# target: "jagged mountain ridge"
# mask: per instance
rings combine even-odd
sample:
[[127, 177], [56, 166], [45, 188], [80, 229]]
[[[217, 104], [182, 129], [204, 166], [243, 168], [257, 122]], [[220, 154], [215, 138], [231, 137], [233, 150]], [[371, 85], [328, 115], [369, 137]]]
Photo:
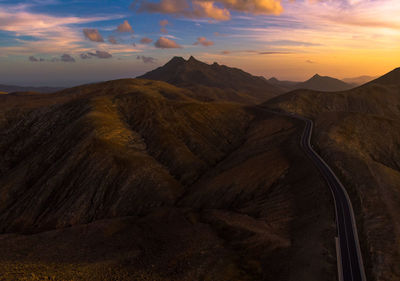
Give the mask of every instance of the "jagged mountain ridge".
[[270, 98], [282, 93], [282, 90], [268, 82], [265, 78], [254, 76], [239, 69], [230, 67], [216, 63], [210, 65], [197, 60], [192, 56], [187, 60], [181, 57], [175, 57], [164, 65], [139, 77], [147, 79], [164, 81], [179, 87], [187, 88], [206, 99], [231, 101], [249, 103], [256, 103], [268, 100]]

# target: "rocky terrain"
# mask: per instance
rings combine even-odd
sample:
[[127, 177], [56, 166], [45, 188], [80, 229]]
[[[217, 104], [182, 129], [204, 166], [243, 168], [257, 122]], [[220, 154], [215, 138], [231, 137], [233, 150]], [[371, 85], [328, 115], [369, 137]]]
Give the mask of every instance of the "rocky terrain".
[[336, 280], [336, 255], [334, 245], [335, 230], [333, 204], [329, 190], [320, 176], [300, 149], [298, 143], [303, 127], [302, 122], [269, 114], [261, 108], [234, 103], [199, 101], [192, 91], [161, 82], [139, 79], [125, 79], [71, 88], [49, 95], [32, 93], [0, 95], [0, 279], [7, 280], [264, 280]]
[[392, 281], [400, 279], [400, 200], [400, 69], [396, 69], [384, 76], [352, 90], [334, 93], [326, 93], [315, 91], [297, 90], [274, 99], [264, 104], [269, 108], [291, 112], [296, 112], [314, 119], [316, 126], [315, 130], [314, 143], [321, 154], [335, 170], [344, 182], [350, 194], [356, 214], [367, 273], [369, 280], [388, 280]]

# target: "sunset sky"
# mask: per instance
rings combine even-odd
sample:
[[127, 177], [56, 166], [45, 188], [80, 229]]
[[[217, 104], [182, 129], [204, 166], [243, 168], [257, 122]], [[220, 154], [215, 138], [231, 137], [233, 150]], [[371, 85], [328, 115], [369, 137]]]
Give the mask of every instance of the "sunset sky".
[[364, 75], [377, 76], [400, 66], [400, 0], [197, 0], [141, 0], [137, 1], [117, 0], [112, 1], [96, 0], [32, 0], [28, 1], [0, 0], [0, 84], [64, 86], [127, 77], [134, 77], [163, 64], [175, 55], [187, 58], [191, 55], [208, 63], [215, 62], [241, 68], [253, 74], [290, 80], [304, 80], [316, 73], [342, 78]]

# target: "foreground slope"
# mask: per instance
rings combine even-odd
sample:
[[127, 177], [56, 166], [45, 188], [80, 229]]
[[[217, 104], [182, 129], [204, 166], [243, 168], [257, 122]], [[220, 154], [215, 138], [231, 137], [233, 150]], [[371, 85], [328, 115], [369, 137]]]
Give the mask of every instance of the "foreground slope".
[[260, 109], [231, 103], [201, 102], [194, 98], [194, 93], [162, 82], [138, 79], [126, 79], [72, 88], [48, 96], [33, 93], [0, 96], [0, 244], [0, 277], [6, 279], [42, 279], [54, 276], [55, 280], [287, 280], [336, 280], [333, 209], [329, 190], [297, 145], [304, 124], [287, 118], [271, 115]]
[[318, 147], [323, 157], [327, 159], [341, 177], [349, 191], [355, 210], [358, 222], [360, 236], [366, 264], [367, 275], [373, 280], [398, 280], [400, 276], [400, 223], [400, 116], [400, 69], [396, 69], [391, 72], [358, 88], [348, 91], [333, 93], [325, 93], [301, 90], [291, 92], [268, 102], [265, 106], [275, 110], [283, 110], [289, 112], [296, 112], [314, 119], [316, 126], [314, 142]]
[[187, 61], [181, 57], [175, 57], [163, 66], [147, 73], [138, 78], [141, 78], [164, 81], [177, 86], [187, 88], [196, 93], [198, 97], [207, 100], [211, 100], [230, 101], [246, 103], [259, 103], [267, 100], [283, 92], [279, 87], [274, 86], [262, 77], [254, 76], [239, 69], [217, 64], [217, 63], [210, 65], [197, 60], [191, 56]]

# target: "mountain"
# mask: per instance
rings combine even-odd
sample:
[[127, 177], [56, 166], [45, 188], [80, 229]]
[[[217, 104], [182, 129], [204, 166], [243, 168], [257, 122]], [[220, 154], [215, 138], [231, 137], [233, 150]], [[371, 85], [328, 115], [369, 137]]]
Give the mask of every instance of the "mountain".
[[274, 85], [278, 87], [280, 87], [283, 92], [287, 92], [296, 89], [296, 85], [300, 83], [299, 82], [289, 81], [284, 81], [286, 80], [281, 81], [274, 77], [271, 78], [267, 80]]
[[306, 89], [320, 91], [324, 91], [331, 92], [347, 90], [353, 88], [353, 85], [348, 84], [338, 79], [326, 76], [321, 76], [317, 74], [316, 73], [313, 77], [306, 81], [294, 85], [294, 89]]
[[378, 78], [379, 77], [375, 77], [363, 75], [363, 76], [348, 78], [346, 78], [342, 79], [343, 82], [354, 85], [355, 86], [359, 86], [369, 82], [373, 80]]
[[344, 183], [348, 191], [354, 206], [367, 273], [371, 280], [400, 280], [400, 268], [396, 265], [400, 264], [400, 128], [400, 67], [383, 76], [359, 87], [350, 90], [333, 93], [305, 90], [296, 90], [278, 97], [267, 102], [263, 105], [270, 109], [297, 113], [313, 119], [315, 123], [313, 142], [316, 148], [333, 168]]
[[283, 92], [282, 90], [268, 82], [265, 78], [254, 76], [239, 69], [213, 63], [212, 65], [207, 64], [197, 60], [192, 56], [187, 60], [181, 57], [175, 57], [164, 65], [139, 77], [140, 78], [162, 81], [164, 81], [179, 87], [183, 87], [195, 92], [199, 99], [210, 100], [231, 101], [245, 103], [257, 103], [265, 101]]
[[58, 87], [37, 87], [25, 86], [5, 85], [0, 84], [0, 92], [10, 93], [13, 92], [31, 92], [50, 93], [55, 92], [60, 90], [64, 88]]
[[125, 79], [70, 88], [48, 95], [34, 93], [0, 95], [0, 276], [6, 280], [22, 279], [93, 280], [297, 280], [303, 281], [336, 280], [334, 212], [329, 191], [324, 182], [298, 146], [298, 141], [303, 129], [303, 122], [271, 114], [258, 107], [229, 102], [199, 101], [193, 92], [164, 82], [142, 79]]

